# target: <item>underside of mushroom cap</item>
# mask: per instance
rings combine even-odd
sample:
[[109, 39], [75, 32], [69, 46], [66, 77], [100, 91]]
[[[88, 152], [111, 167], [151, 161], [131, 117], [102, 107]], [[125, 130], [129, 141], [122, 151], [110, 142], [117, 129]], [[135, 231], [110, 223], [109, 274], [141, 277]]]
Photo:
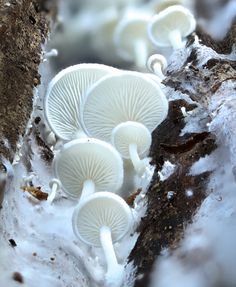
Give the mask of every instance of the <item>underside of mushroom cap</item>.
[[190, 11], [182, 6], [178, 5], [173, 5], [160, 12], [160, 13], [154, 16], [149, 23], [148, 28], [148, 32], [150, 40], [156, 45], [164, 47], [166, 46], [170, 46], [169, 33], [175, 30], [179, 30], [182, 37], [186, 37], [193, 32], [196, 26], [196, 22], [194, 17]]
[[44, 104], [45, 117], [50, 127], [58, 137], [64, 140], [71, 140], [77, 132], [81, 130], [79, 107], [83, 100], [84, 95], [87, 89], [94, 83], [102, 77], [110, 73], [119, 71], [116, 69], [105, 65], [97, 64], [80, 64], [66, 68], [58, 73], [52, 80], [49, 85], [45, 99]]
[[136, 13], [132, 13], [130, 16], [128, 15], [121, 20], [118, 24], [114, 32], [114, 42], [117, 48], [117, 50], [121, 57], [128, 61], [130, 61], [134, 60], [134, 45], [135, 41], [139, 40], [147, 42], [147, 46], [150, 46], [149, 41], [147, 34], [147, 27], [151, 16], [148, 14], [140, 13], [134, 14]]
[[111, 231], [112, 241], [114, 243], [122, 239], [127, 233], [130, 230], [132, 222], [132, 216], [131, 211], [129, 207], [125, 201], [119, 196], [115, 194], [108, 192], [101, 192], [99, 193], [93, 194], [88, 197], [78, 206], [76, 208], [74, 212], [72, 221], [73, 227], [74, 232], [77, 237], [85, 243], [90, 245], [101, 246], [100, 239], [100, 228], [105, 226], [109, 227]]
[[110, 142], [112, 130], [119, 124], [123, 122], [132, 121], [140, 123], [147, 127], [151, 133], [167, 116], [168, 108], [168, 101], [157, 83], [140, 73], [134, 72], [124, 72], [121, 74], [111, 75], [107, 76], [100, 80], [88, 90], [84, 104], [81, 111], [82, 120], [81, 121], [84, 129], [89, 136], [101, 139]]
[[115, 193], [120, 188], [123, 182], [123, 163], [120, 154], [109, 144], [96, 139], [89, 138], [72, 141], [64, 145], [63, 149], [61, 151], [55, 158], [53, 165], [56, 178], [57, 178], [61, 181], [63, 189], [70, 197], [75, 198], [80, 197], [83, 187], [83, 183], [87, 180], [91, 180], [94, 182], [96, 191], [103, 191], [108, 189]]
[[147, 128], [143, 125], [139, 123], [133, 122], [127, 121], [129, 122], [122, 123], [115, 127], [112, 132], [112, 143], [114, 146], [119, 152], [123, 158], [130, 158], [129, 149], [129, 145], [132, 144], [136, 144], [137, 148], [138, 155], [141, 156], [145, 154], [149, 149], [151, 144], [151, 134]]

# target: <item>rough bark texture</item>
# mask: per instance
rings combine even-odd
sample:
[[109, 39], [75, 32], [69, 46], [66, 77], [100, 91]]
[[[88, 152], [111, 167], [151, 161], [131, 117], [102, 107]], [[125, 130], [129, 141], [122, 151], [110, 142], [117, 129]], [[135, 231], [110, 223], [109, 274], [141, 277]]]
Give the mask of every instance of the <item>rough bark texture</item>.
[[[9, 1], [0, 0], [0, 41], [1, 45], [0, 54], [0, 137], [0, 166], [3, 172], [5, 168], [2, 161], [7, 158], [11, 163], [17, 148], [16, 146], [19, 139], [24, 134], [26, 125], [31, 113], [32, 109], [33, 88], [40, 83], [40, 76], [38, 72], [38, 67], [40, 63], [41, 53], [41, 45], [44, 41], [47, 35], [49, 26], [49, 21], [48, 16], [49, 8], [45, 6], [46, 1], [18, 0], [7, 0]], [[4, 180], [0, 187], [0, 204], [2, 200], [4, 187]]]
[[[148, 201], [148, 206], [146, 215], [143, 219], [139, 227], [140, 235], [136, 244], [130, 255], [129, 260], [134, 262], [134, 264], [137, 268], [137, 275], [134, 287], [142, 287], [149, 286], [149, 281], [152, 270], [153, 264], [160, 254], [163, 249], [169, 248], [170, 251], [178, 247], [183, 236], [185, 227], [190, 222], [206, 196], [206, 186], [210, 173], [206, 172], [196, 176], [189, 176], [190, 168], [199, 158], [209, 154], [217, 147], [215, 139], [213, 135], [206, 131], [199, 133], [179, 135], [185, 124], [180, 107], [186, 107], [186, 110], [193, 110], [195, 106], [189, 104], [183, 100], [175, 100], [170, 103], [168, 118], [153, 132], [153, 140], [150, 154], [156, 167], [155, 173], [147, 193]], [[207, 105], [209, 100], [219, 88], [224, 81], [236, 79], [236, 63], [230, 61], [215, 59], [210, 59], [203, 68], [204, 71], [197, 67], [198, 59], [196, 50], [192, 48], [191, 54], [180, 70], [175, 73], [169, 73], [165, 81], [165, 85], [189, 95], [192, 100], [203, 105]], [[236, 43], [236, 21], [234, 21], [228, 34], [224, 41], [218, 43], [214, 42], [211, 38], [198, 28], [197, 33], [202, 44], [211, 48], [219, 53], [227, 54], [231, 52], [233, 43]], [[158, 173], [162, 168], [163, 164], [167, 160], [177, 165], [177, 167], [174, 173], [164, 181], [160, 181]], [[185, 193], [189, 189], [193, 191], [193, 196], [188, 198]], [[174, 196], [169, 200], [167, 195], [170, 190]], [[191, 36], [188, 44], [190, 48], [193, 41], [193, 36]]]

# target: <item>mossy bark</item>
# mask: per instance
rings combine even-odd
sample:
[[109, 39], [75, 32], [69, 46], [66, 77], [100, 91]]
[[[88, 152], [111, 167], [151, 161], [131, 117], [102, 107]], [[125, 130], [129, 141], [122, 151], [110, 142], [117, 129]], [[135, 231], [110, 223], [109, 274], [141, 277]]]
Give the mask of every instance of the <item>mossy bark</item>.
[[[135, 287], [144, 287], [149, 286], [150, 276], [152, 272], [154, 263], [161, 254], [162, 250], [167, 249], [172, 250], [178, 247], [184, 235], [184, 230], [187, 224], [191, 222], [202, 202], [207, 196], [206, 190], [210, 172], [205, 172], [195, 176], [189, 174], [190, 168], [199, 158], [210, 154], [217, 146], [215, 136], [206, 130], [200, 133], [188, 134], [180, 136], [181, 131], [185, 125], [184, 117], [180, 109], [181, 107], [185, 107], [187, 111], [193, 110], [197, 106], [188, 103], [183, 100], [175, 100], [170, 102], [168, 118], [153, 132], [153, 139], [150, 154], [152, 158], [152, 163], [156, 165], [156, 169], [151, 183], [147, 192], [148, 204], [146, 216], [142, 219], [139, 229], [140, 235], [137, 242], [130, 255], [129, 260], [133, 261], [134, 265], [137, 269], [136, 275]], [[218, 59], [209, 59], [202, 69], [197, 65], [199, 60], [197, 51], [191, 46], [194, 40], [194, 35], [191, 35], [187, 44], [191, 50], [190, 55], [180, 70], [169, 73], [165, 81], [165, 85], [183, 93], [188, 95], [196, 104], [207, 105], [211, 98], [225, 81], [236, 79], [236, 62]], [[236, 21], [234, 21], [226, 38], [220, 43], [215, 42], [211, 38], [198, 28], [196, 32], [202, 44], [213, 49], [216, 53], [226, 54], [230, 53], [234, 44], [236, 43]], [[158, 173], [162, 168], [163, 163], [167, 160], [176, 165], [174, 173], [164, 181], [160, 181]], [[190, 190], [194, 193], [192, 197], [186, 197], [186, 190]], [[174, 196], [171, 199], [166, 196], [170, 190]]]
[[[40, 82], [40, 76], [38, 72], [38, 68], [41, 58], [41, 45], [47, 36], [49, 25], [48, 9], [45, 1], [29, 0], [0, 0], [0, 41], [1, 45], [0, 54], [0, 143], [0, 167], [2, 172], [6, 172], [6, 167], [3, 165], [5, 160], [12, 162], [15, 153], [17, 149], [17, 143], [20, 137], [24, 135], [26, 125], [32, 111], [32, 103], [34, 89]], [[5, 181], [1, 179], [0, 190], [0, 204], [2, 201]]]

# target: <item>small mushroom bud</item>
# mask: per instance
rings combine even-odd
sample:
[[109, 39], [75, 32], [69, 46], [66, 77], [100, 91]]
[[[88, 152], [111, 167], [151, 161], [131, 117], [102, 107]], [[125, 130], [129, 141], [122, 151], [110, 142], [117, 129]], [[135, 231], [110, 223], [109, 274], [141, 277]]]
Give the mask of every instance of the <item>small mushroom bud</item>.
[[61, 183], [60, 180], [59, 180], [55, 178], [53, 178], [49, 183], [49, 187], [51, 188], [51, 192], [47, 199], [50, 204], [52, 204], [55, 198], [56, 198], [57, 192], [61, 187]]
[[151, 134], [147, 128], [143, 125], [139, 123], [133, 122], [127, 121], [129, 122], [122, 123], [115, 127], [112, 132], [112, 143], [120, 153], [123, 158], [130, 158], [133, 164], [135, 170], [138, 175], [142, 176], [146, 169], [145, 161], [141, 160], [140, 157], [146, 154], [150, 147], [151, 143]]
[[163, 71], [167, 68], [167, 61], [165, 57], [159, 54], [154, 54], [149, 57], [147, 63], [147, 68], [152, 72], [155, 74], [162, 80], [165, 78]]

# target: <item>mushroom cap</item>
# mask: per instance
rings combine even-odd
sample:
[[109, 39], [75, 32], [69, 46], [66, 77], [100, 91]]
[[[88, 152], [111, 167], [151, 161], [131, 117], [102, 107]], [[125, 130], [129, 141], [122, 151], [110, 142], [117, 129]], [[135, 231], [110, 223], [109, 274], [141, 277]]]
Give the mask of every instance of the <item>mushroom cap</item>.
[[164, 47], [171, 45], [169, 39], [169, 33], [174, 30], [179, 30], [183, 38], [187, 36], [194, 31], [196, 26], [196, 22], [194, 17], [192, 13], [187, 9], [182, 6], [178, 5], [174, 5], [167, 8], [156, 15], [151, 19], [148, 25], [148, 34], [150, 39], [155, 45]]
[[[113, 54], [113, 58], [114, 56], [114, 51], [109, 51], [106, 48], [104, 52], [104, 48], [108, 46], [114, 50], [114, 45], [113, 36], [115, 28], [116, 27], [120, 17], [118, 11], [113, 7], [109, 8], [107, 8], [104, 12], [99, 15], [97, 20], [97, 24], [93, 31], [92, 40], [91, 38], [95, 51], [99, 50], [103, 52], [105, 56], [107, 52], [109, 52]], [[103, 41], [100, 40], [103, 39]]]
[[119, 55], [124, 59], [128, 61], [134, 60], [134, 45], [135, 41], [139, 40], [144, 41], [150, 46], [150, 42], [148, 38], [147, 31], [147, 27], [151, 16], [149, 14], [137, 12], [138, 13], [130, 13], [124, 16], [117, 26], [114, 32], [114, 42], [117, 48]]
[[119, 71], [116, 69], [105, 65], [97, 64], [78, 64], [67, 68], [58, 73], [50, 82], [44, 102], [45, 117], [50, 127], [58, 137], [64, 140], [70, 140], [74, 138], [75, 133], [81, 130], [79, 108], [83, 100], [86, 90], [94, 83], [102, 77], [112, 72]]
[[154, 72], [154, 66], [157, 62], [158, 63], [161, 65], [163, 71], [164, 70], [167, 68], [167, 61], [165, 57], [163, 55], [159, 54], [154, 54], [150, 56], [147, 61], [147, 68], [152, 72]]
[[144, 155], [148, 150], [150, 148], [151, 142], [151, 134], [147, 128], [142, 124], [128, 121], [129, 122], [122, 123], [115, 127], [112, 132], [112, 143], [117, 150], [118, 150], [122, 157], [127, 159], [130, 158], [129, 151], [129, 145], [132, 144], [136, 144], [137, 146], [137, 151], [139, 155], [140, 156]]
[[156, 83], [160, 85], [161, 80], [156, 74], [152, 73], [144, 73], [145, 77], [146, 76]]
[[132, 217], [131, 210], [125, 201], [119, 196], [115, 194], [108, 192], [99, 192], [101, 193], [96, 193], [89, 196], [80, 204], [76, 207], [73, 214], [72, 223], [74, 232], [77, 237], [85, 243], [90, 245], [101, 246], [100, 239], [100, 228], [104, 226], [109, 227], [111, 231], [112, 241], [114, 243], [122, 239], [127, 233], [131, 229]]
[[96, 191], [103, 191], [108, 189], [114, 192], [120, 188], [123, 182], [123, 162], [119, 153], [115, 149], [114, 147], [107, 143], [96, 139], [89, 138], [83, 138], [85, 139], [74, 140], [64, 145], [60, 153], [56, 156], [53, 164], [55, 175], [61, 182], [63, 189], [70, 197], [75, 198], [80, 197], [83, 187], [83, 183], [87, 180], [91, 180], [94, 182]]
[[153, 8], [156, 13], [158, 13], [167, 8], [171, 6], [178, 5], [185, 6], [187, 3], [193, 1], [191, 0], [162, 0], [158, 0], [158, 1], [153, 3]]
[[123, 72], [122, 74], [110, 75], [105, 77], [97, 82], [88, 90], [84, 104], [81, 113], [81, 122], [85, 131], [89, 136], [101, 139], [110, 142], [112, 131], [117, 125], [123, 122], [131, 121], [140, 123], [147, 127], [151, 133], [167, 116], [168, 108], [168, 102], [164, 94], [161, 90], [158, 83], [155, 82], [146, 76], [136, 72]]

